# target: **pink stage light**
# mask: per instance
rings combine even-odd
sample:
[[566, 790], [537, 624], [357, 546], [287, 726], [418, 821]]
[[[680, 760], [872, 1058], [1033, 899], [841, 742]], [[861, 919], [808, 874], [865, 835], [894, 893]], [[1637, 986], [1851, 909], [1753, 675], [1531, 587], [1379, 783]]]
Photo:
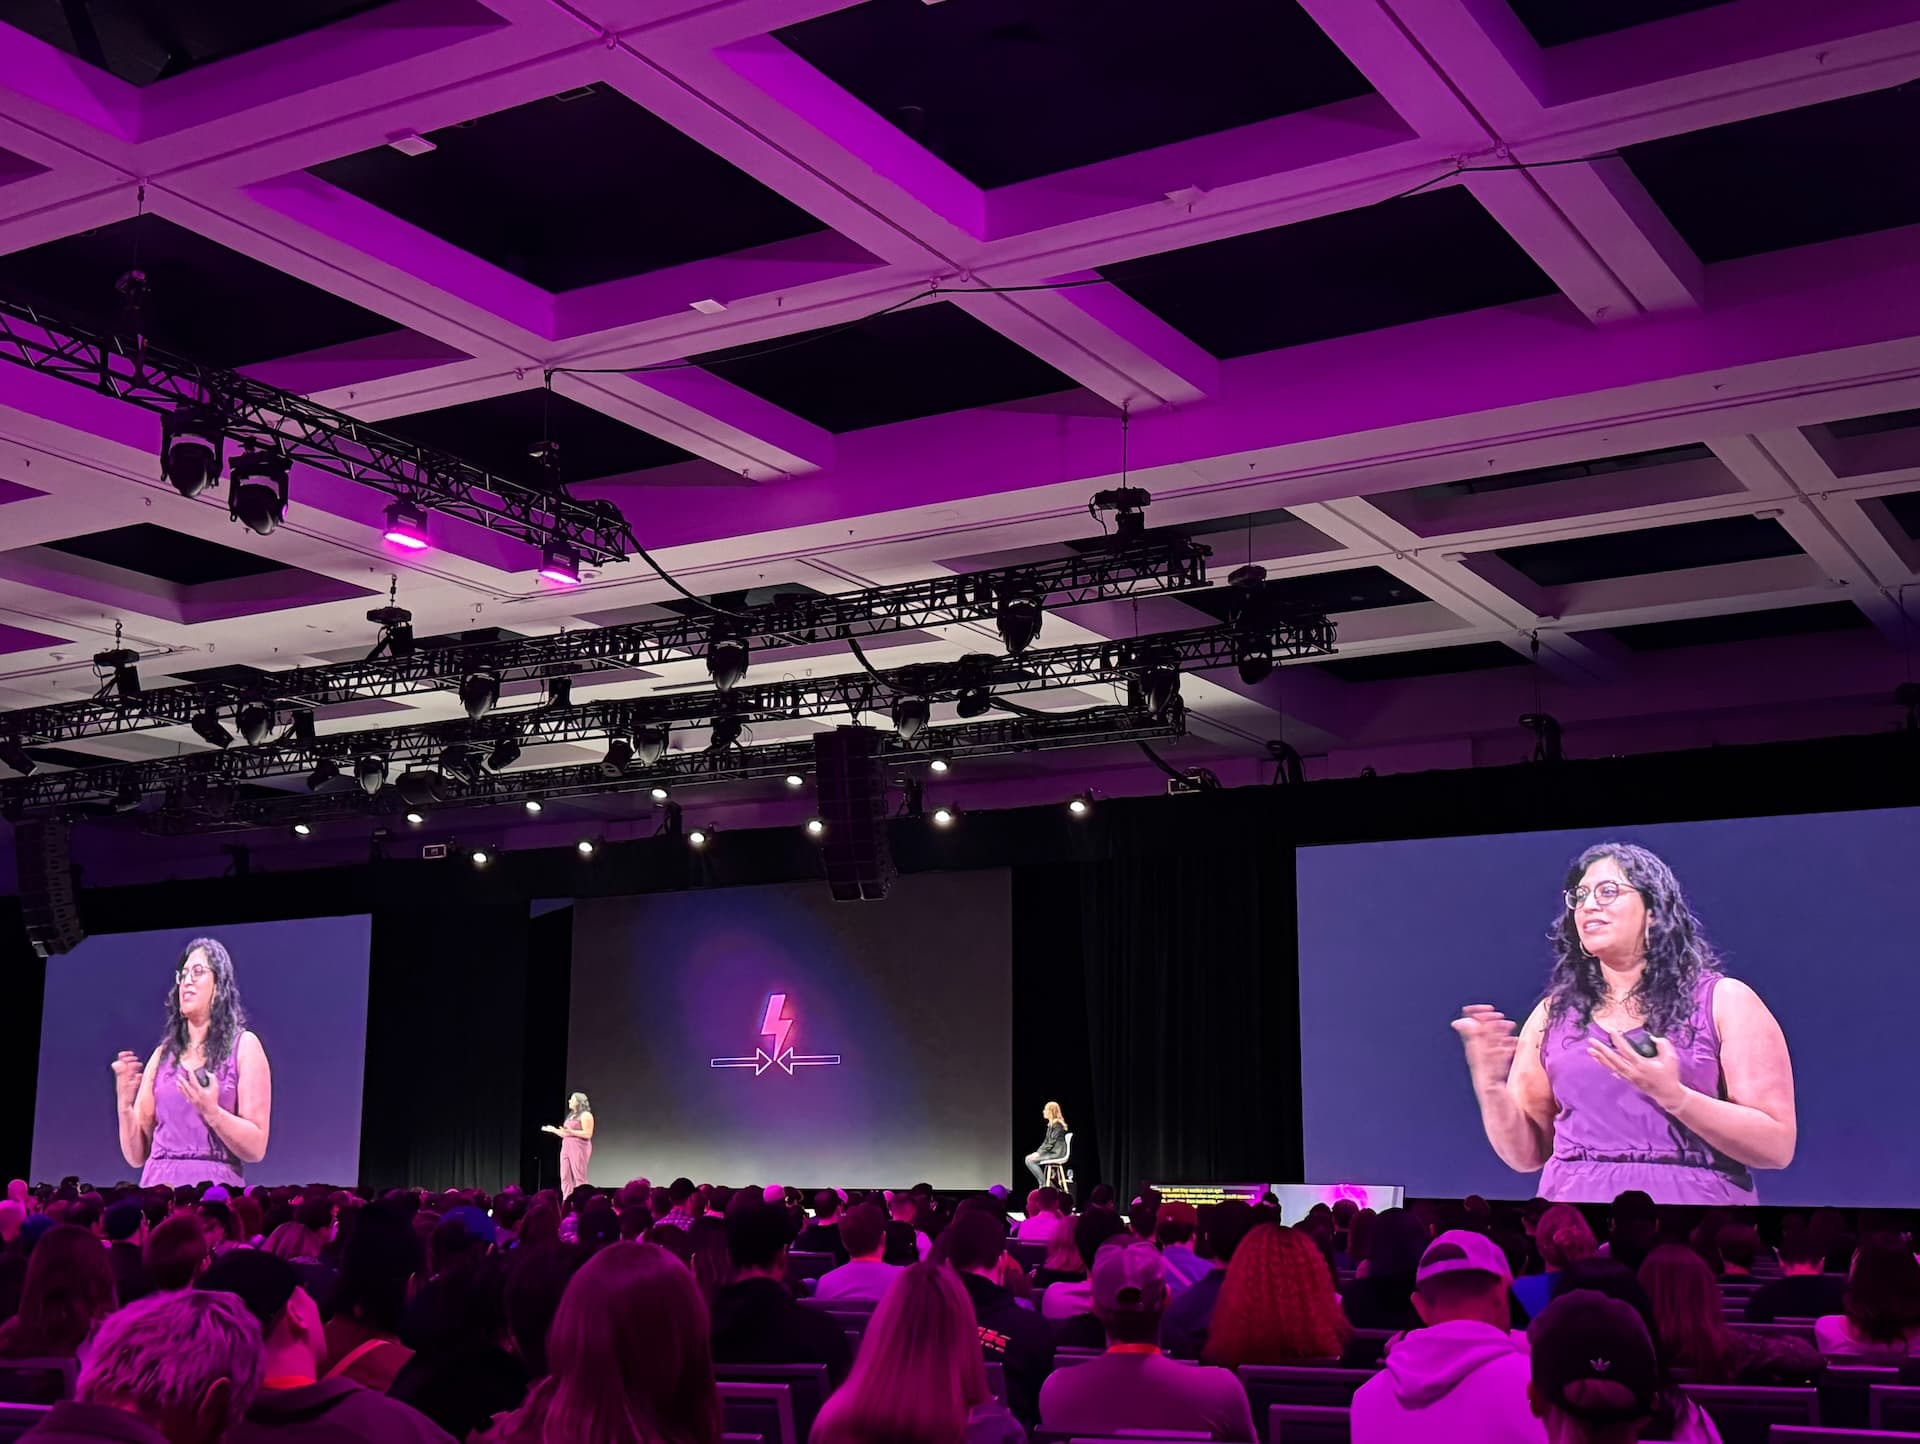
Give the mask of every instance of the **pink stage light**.
[[537, 573], [540, 578], [560, 586], [577, 586], [582, 584], [577, 556], [568, 548], [558, 545], [551, 545], [544, 550], [542, 562]]
[[390, 544], [412, 551], [424, 550], [430, 546], [427, 534], [427, 520], [424, 510], [408, 502], [398, 500], [387, 509], [383, 539]]

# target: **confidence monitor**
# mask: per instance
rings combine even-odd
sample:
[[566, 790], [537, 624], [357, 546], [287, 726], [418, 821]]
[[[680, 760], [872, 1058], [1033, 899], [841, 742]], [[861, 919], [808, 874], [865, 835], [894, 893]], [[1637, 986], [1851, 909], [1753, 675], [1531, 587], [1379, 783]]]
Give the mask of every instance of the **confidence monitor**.
[[[1665, 1203], [1908, 1206], [1920, 1192], [1920, 1166], [1906, 1109], [1919, 978], [1912, 924], [1914, 858], [1920, 854], [1920, 810], [1904, 809], [1412, 840], [1301, 849], [1297, 863], [1305, 1166], [1310, 1178], [1393, 1178], [1412, 1195], [1605, 1200], [1634, 1187]], [[1626, 1018], [1608, 1014], [1612, 978], [1639, 987]], [[1527, 1100], [1525, 1126], [1495, 1128], [1517, 1097]], [[1507, 1085], [1479, 1089], [1468, 1067], [1477, 1047], [1485, 1074]]]
[[[1011, 1073], [1010, 874], [995, 870], [903, 875], [883, 902], [837, 903], [815, 882], [580, 900], [574, 911], [567, 1092], [588, 1094], [595, 1123], [589, 1182], [616, 1185], [640, 1176], [733, 1184], [980, 1187], [1008, 1181]], [[557, 1176], [558, 1146], [552, 1146], [548, 1177]], [[567, 1099], [554, 1098], [556, 1122]]]

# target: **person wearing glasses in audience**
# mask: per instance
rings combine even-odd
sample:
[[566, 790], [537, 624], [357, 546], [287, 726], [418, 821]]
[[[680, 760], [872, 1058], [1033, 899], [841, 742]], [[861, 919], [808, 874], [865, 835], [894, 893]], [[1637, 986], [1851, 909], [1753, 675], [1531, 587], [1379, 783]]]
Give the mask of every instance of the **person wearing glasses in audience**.
[[1520, 1027], [1490, 1004], [1470, 1004], [1452, 1026], [1462, 1039], [1487, 1138], [1502, 1161], [1519, 1173], [1542, 1171], [1537, 1193], [1552, 1201], [1604, 1202], [1627, 1190], [1642, 1190], [1660, 1204], [1739, 1205], [1757, 1202], [1753, 1171], [1786, 1168], [1795, 1154], [1797, 1125], [1791, 1061], [1783, 1030], [1754, 989], [1727, 974], [1670, 867], [1639, 845], [1607, 843], [1583, 851], [1567, 873], [1563, 908], [1549, 934], [1555, 958], [1544, 997]]
[[249, 1030], [230, 955], [219, 941], [202, 937], [187, 944], [166, 997], [164, 1037], [144, 1065], [132, 1051], [122, 1051], [113, 1063], [121, 1151], [128, 1164], [142, 1168], [142, 1187], [212, 1182], [232, 1187], [244, 1184], [244, 1167], [264, 1159], [269, 1141], [272, 1089], [270, 1065], [258, 1037]]

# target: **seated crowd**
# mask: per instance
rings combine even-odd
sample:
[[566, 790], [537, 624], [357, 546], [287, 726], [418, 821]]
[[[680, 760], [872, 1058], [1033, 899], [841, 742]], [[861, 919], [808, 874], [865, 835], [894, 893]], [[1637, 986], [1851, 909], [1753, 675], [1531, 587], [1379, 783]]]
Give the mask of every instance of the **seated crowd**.
[[461, 1440], [492, 1444], [722, 1444], [739, 1384], [758, 1365], [818, 1365], [827, 1395], [795, 1410], [799, 1436], [819, 1444], [1021, 1444], [1035, 1428], [1062, 1439], [1160, 1431], [1249, 1444], [1268, 1435], [1249, 1398], [1259, 1365], [1345, 1369], [1354, 1444], [1461, 1439], [1542, 1444], [1721, 1439], [1712, 1419], [1682, 1385], [1812, 1385], [1836, 1359], [1895, 1361], [1920, 1355], [1920, 1270], [1903, 1220], [1863, 1213], [1852, 1232], [1836, 1210], [1785, 1216], [1777, 1246], [1727, 1211], [1658, 1210], [1641, 1194], [1605, 1207], [1420, 1203], [1375, 1214], [1345, 1202], [1285, 1227], [1273, 1202], [1193, 1205], [1144, 1194], [1121, 1211], [1110, 1188], [1094, 1188], [1082, 1207], [1044, 1187], [1015, 1215], [1003, 1190], [952, 1199], [924, 1185], [894, 1195], [827, 1192], [703, 1186], [684, 1180], [553, 1194], [305, 1189], [10, 1187], [0, 1206], [0, 1427], [27, 1417], [35, 1444]]

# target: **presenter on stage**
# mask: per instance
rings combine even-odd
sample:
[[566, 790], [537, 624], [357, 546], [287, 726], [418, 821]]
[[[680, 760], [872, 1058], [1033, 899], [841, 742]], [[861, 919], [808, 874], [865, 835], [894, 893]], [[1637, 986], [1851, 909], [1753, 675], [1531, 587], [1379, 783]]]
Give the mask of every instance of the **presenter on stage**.
[[1065, 1157], [1067, 1149], [1066, 1138], [1068, 1128], [1059, 1102], [1048, 1102], [1043, 1109], [1043, 1119], [1046, 1125], [1044, 1139], [1039, 1148], [1025, 1157], [1024, 1161], [1038, 1187], [1044, 1183], [1044, 1164]]
[[244, 1184], [244, 1166], [262, 1161], [268, 1148], [272, 1095], [271, 1069], [259, 1039], [248, 1028], [230, 957], [222, 943], [206, 937], [189, 943], [177, 965], [167, 998], [164, 1037], [143, 1067], [136, 1053], [123, 1050], [114, 1063], [121, 1151], [128, 1164], [142, 1168], [141, 1185]]
[[1487, 1137], [1501, 1160], [1521, 1174], [1543, 1169], [1537, 1193], [1552, 1201], [1607, 1202], [1623, 1191], [1639, 1188], [1659, 1203], [1733, 1205], [1757, 1202], [1752, 1170], [1785, 1168], [1794, 1156], [1797, 1128], [1791, 1061], [1781, 1026], [1751, 987], [1725, 973], [1669, 866], [1646, 848], [1612, 843], [1590, 847], [1574, 862], [1565, 881], [1564, 909], [1549, 933], [1555, 959], [1545, 996], [1520, 1028], [1490, 1004], [1469, 1005], [1452, 1025], [1462, 1038]]
[[580, 1186], [589, 1182], [588, 1171], [592, 1150], [595, 1122], [588, 1096], [582, 1092], [574, 1092], [568, 1099], [568, 1113], [561, 1126], [545, 1125], [542, 1130], [561, 1138], [561, 1196], [563, 1203]]

